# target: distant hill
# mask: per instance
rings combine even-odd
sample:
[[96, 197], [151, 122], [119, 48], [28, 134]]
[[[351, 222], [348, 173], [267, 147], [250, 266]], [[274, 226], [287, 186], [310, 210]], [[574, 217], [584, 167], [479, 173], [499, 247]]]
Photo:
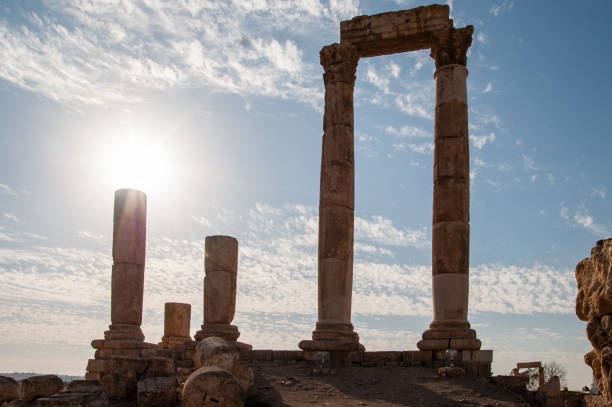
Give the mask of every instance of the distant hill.
[[[7, 376], [12, 378], [16, 380], [21, 380], [29, 377], [36, 376], [45, 375], [50, 373], [30, 373], [16, 372], [11, 373], [0, 373], [0, 376]], [[61, 375], [57, 374], [57, 376], [61, 378], [64, 382], [64, 383], [68, 383], [74, 380], [83, 380], [85, 376], [79, 376]]]

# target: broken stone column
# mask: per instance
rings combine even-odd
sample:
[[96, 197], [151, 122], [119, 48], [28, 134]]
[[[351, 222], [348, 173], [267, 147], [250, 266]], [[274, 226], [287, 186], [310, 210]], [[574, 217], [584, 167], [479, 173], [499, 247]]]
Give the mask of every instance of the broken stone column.
[[162, 342], [159, 343], [160, 347], [167, 349], [182, 349], [184, 344], [191, 341], [190, 332], [191, 304], [170, 302], [165, 304], [164, 327], [164, 335], [162, 338]]
[[231, 236], [206, 236], [205, 241], [205, 267], [204, 290], [204, 322], [199, 331], [194, 335], [197, 341], [211, 336], [220, 337], [232, 341], [236, 341], [240, 334], [237, 327], [231, 324], [235, 314], [237, 281], [238, 251], [238, 241]]
[[105, 340], [129, 340], [144, 341], [144, 336], [140, 328], [142, 321], [146, 236], [146, 196], [143, 192], [131, 189], [119, 189], [115, 193], [113, 228], [113, 261], [111, 283], [111, 324], [105, 334]]
[[320, 53], [320, 62], [324, 69], [325, 103], [323, 131], [319, 216], [318, 271], [318, 320], [311, 340], [300, 341], [299, 348], [308, 351], [347, 351], [364, 350], [351, 323], [351, 312], [353, 265], [354, 207], [354, 125], [353, 96], [356, 70], [359, 57], [357, 48], [350, 44], [333, 44], [323, 48]]
[[590, 257], [582, 260], [576, 265], [575, 274], [578, 290], [576, 301], [576, 314], [580, 320], [587, 321], [586, 334], [593, 348], [590, 352], [584, 356], [585, 363], [591, 367], [598, 387], [609, 405], [612, 401], [612, 292], [610, 288], [612, 284], [612, 238], [597, 241], [596, 246], [592, 248]]
[[432, 237], [432, 288], [434, 317], [429, 329], [423, 333], [423, 338], [417, 345], [420, 350], [444, 350], [448, 348], [459, 350], [479, 350], [481, 345], [467, 319], [469, 284], [469, 152], [467, 95], [466, 80], [468, 73], [466, 68], [467, 50], [471, 44], [473, 26], [460, 29], [450, 29], [434, 36], [430, 55], [435, 59], [437, 69], [434, 75], [436, 86], [434, 134], [435, 139], [434, 158], [433, 216]]

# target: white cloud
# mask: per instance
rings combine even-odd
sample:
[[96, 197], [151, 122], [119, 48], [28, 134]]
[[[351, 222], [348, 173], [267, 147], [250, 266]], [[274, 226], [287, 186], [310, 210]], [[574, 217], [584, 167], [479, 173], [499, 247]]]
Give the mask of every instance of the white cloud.
[[17, 216], [11, 213], [5, 212], [3, 214], [4, 218], [6, 218], [10, 220], [15, 223], [19, 223], [19, 220]]
[[529, 170], [537, 170], [540, 169], [536, 167], [533, 158], [525, 154], [521, 154], [524, 169]]
[[202, 216], [192, 216], [192, 218], [195, 222], [200, 224], [206, 227], [210, 227], [211, 225], [211, 223], [206, 217]]
[[606, 187], [601, 187], [603, 188], [593, 188], [593, 189], [590, 195], [600, 197], [601, 199], [605, 199], [606, 197], [607, 190]]
[[430, 132], [422, 129], [422, 128], [414, 126], [402, 126], [401, 128], [397, 129], [392, 126], [388, 126], [383, 130], [389, 134], [399, 138], [429, 138], [433, 139], [433, 134]]
[[495, 16], [498, 16], [501, 10], [501, 6], [497, 5], [499, 6], [494, 6], [488, 11]]
[[493, 86], [491, 82], [489, 82], [486, 86], [483, 91], [483, 93], [489, 93], [493, 90]]
[[564, 202], [561, 202], [560, 215], [563, 219], [568, 220], [569, 218], [568, 212], [568, 208], [566, 207]]
[[340, 20], [354, 16], [358, 11], [358, 2], [350, 0], [331, 0], [327, 2], [294, 0], [285, 2], [267, 1], [247, 2], [235, 1], [230, 4], [220, 0], [187, 3], [182, 6], [155, 1], [145, 4], [132, 0], [122, 2], [122, 13], [116, 13], [117, 6], [111, 2], [75, 2], [62, 0], [48, 3], [34, 12], [24, 11], [22, 26], [15, 26], [0, 20], [0, 46], [4, 51], [0, 77], [19, 86], [64, 104], [79, 108], [84, 105], [105, 105], [110, 103], [139, 101], [146, 97], [146, 91], [172, 89], [195, 84], [217, 90], [245, 95], [251, 94], [294, 99], [311, 104], [320, 104], [322, 97], [319, 64], [303, 62], [303, 53], [294, 39], [274, 37], [277, 30], [284, 30], [297, 38], [305, 37], [306, 33], [336, 31]]
[[409, 115], [429, 119], [433, 119], [432, 112], [433, 103], [430, 104], [430, 98], [425, 95], [417, 93], [408, 93], [396, 97], [395, 102], [397, 107], [403, 112]]
[[479, 31], [476, 38], [477, 40], [480, 44], [485, 44], [487, 43], [487, 39], [485, 33], [481, 31]]
[[492, 143], [496, 140], [496, 136], [494, 132], [492, 132], [488, 135], [479, 136], [475, 135], [469, 135], [469, 139], [472, 145], [478, 149], [482, 149], [487, 143]]
[[395, 227], [390, 219], [380, 216], [373, 216], [369, 219], [355, 217], [355, 239], [373, 242], [377, 244], [397, 246], [423, 248], [427, 248], [430, 244], [427, 238], [427, 228], [416, 230], [407, 228], [399, 229]]
[[92, 241], [93, 241], [99, 244], [108, 245], [111, 243], [111, 239], [104, 236], [100, 234], [98, 234], [85, 230], [79, 230], [77, 233], [78, 237]]
[[19, 196], [19, 194], [17, 192], [7, 185], [3, 184], [0, 184], [0, 192], [4, 193], [3, 194], [15, 196]]
[[580, 205], [574, 215], [574, 220], [578, 226], [580, 226], [592, 232], [593, 233], [602, 237], [608, 237], [611, 233], [606, 227], [600, 224], [596, 223], [593, 217], [589, 213], [587, 209], [584, 205]]

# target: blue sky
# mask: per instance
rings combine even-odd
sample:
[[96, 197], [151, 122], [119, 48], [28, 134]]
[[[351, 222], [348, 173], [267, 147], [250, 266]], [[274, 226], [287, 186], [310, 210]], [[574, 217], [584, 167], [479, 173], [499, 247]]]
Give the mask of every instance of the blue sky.
[[[281, 1], [181, 1], [179, 6], [155, 0], [45, 1], [9, 1], [0, 2], [0, 333], [0, 371], [31, 371], [82, 374], [93, 352], [88, 342], [101, 337], [109, 322], [113, 190], [122, 187], [137, 187], [148, 193], [148, 234], [143, 329], [149, 342], [158, 342], [163, 334], [163, 302], [179, 301], [192, 303], [192, 334], [202, 322], [203, 238], [207, 235], [228, 233], [240, 241], [237, 317], [242, 339], [258, 348], [295, 349], [300, 340], [309, 338], [316, 321], [316, 254], [318, 197], [324, 87], [318, 53], [322, 46], [339, 41], [339, 21], [358, 15], [405, 9], [428, 4], [417, 1], [301, 0]], [[590, 349], [582, 323], [574, 314], [576, 287], [573, 270], [598, 239], [612, 235], [608, 155], [612, 145], [609, 124], [612, 89], [608, 18], [612, 7], [610, 2], [450, 1], [455, 26], [475, 25], [468, 62], [471, 187], [470, 319], [485, 349], [494, 349], [494, 372], [506, 374], [515, 362], [558, 360], [568, 368], [570, 389], [590, 383], [590, 373], [581, 356]], [[432, 216], [434, 63], [426, 51], [360, 60], [355, 91], [356, 213], [353, 323], [368, 350], [413, 349], [431, 320], [431, 220]]]

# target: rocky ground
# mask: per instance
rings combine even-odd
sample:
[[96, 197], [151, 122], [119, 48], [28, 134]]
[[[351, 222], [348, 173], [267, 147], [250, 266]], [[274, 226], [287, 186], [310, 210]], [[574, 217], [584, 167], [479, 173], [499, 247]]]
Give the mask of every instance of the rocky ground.
[[474, 377], [450, 378], [438, 378], [435, 369], [427, 368], [410, 368], [389, 366], [372, 368], [366, 367], [339, 367], [335, 375], [312, 375], [309, 367], [305, 365], [275, 365], [271, 363], [260, 363], [253, 367], [256, 377], [254, 385], [247, 403], [247, 407], [358, 406], [383, 407], [400, 406], [524, 406], [528, 405], [521, 397], [489, 382], [486, 378]]

